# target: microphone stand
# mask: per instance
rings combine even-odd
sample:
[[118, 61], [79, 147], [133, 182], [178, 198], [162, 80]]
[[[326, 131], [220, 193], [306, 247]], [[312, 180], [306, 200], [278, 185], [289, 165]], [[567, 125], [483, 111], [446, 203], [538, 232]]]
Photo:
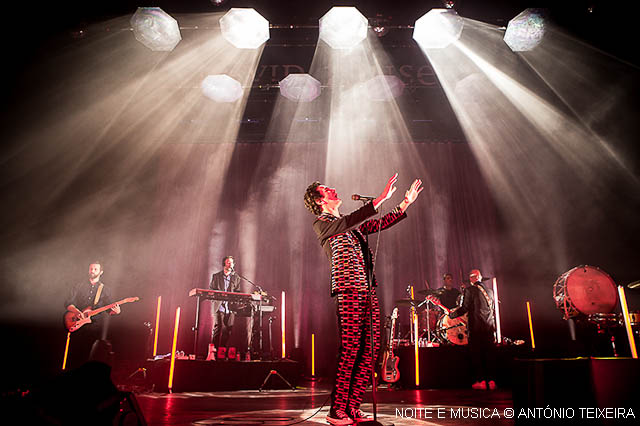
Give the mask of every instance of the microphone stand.
[[[367, 248], [367, 254], [363, 250], [363, 255], [369, 258], [369, 262], [365, 262], [367, 277], [370, 316], [371, 356], [371, 369], [372, 391], [373, 415], [373, 420], [362, 421], [357, 423], [360, 426], [384, 426], [377, 419], [376, 381], [375, 374], [376, 359], [374, 355], [375, 353], [374, 349], [375, 345], [374, 338], [374, 330], [373, 323], [374, 319], [373, 310], [373, 284], [372, 282], [374, 273], [373, 260], [370, 256], [368, 233], [364, 236]], [[377, 244], [379, 244], [381, 228], [382, 223], [381, 222], [382, 212], [380, 211], [378, 222], [378, 237]], [[364, 196], [359, 199], [365, 204], [373, 199], [366, 199]]]
[[[253, 287], [257, 289], [260, 295], [260, 298], [258, 306], [259, 324], [259, 328], [258, 335], [259, 343], [260, 359], [262, 359], [263, 347], [263, 333], [262, 329], [263, 321], [262, 305], [263, 297], [264, 290], [257, 284], [233, 270], [233, 273], [237, 275], [241, 279], [246, 281], [252, 285]], [[273, 301], [278, 300], [273, 296], [269, 296]], [[253, 338], [253, 328], [251, 331]], [[251, 348], [248, 350], [251, 351]]]

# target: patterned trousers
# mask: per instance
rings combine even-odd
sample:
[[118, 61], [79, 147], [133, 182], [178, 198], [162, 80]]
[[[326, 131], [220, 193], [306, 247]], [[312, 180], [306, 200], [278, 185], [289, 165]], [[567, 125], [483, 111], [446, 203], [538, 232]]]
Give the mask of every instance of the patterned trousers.
[[[332, 409], [345, 411], [348, 415], [351, 410], [359, 408], [365, 391], [370, 382], [372, 365], [371, 350], [370, 310], [368, 292], [339, 293], [336, 298], [340, 344], [335, 382], [332, 394]], [[377, 296], [374, 289], [372, 300], [373, 307], [374, 359], [376, 359], [380, 348], [380, 313]]]

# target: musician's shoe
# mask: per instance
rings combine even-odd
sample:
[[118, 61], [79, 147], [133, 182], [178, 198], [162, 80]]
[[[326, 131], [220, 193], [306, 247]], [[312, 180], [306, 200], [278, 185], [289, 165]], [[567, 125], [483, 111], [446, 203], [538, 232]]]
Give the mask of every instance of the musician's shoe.
[[326, 417], [327, 422], [332, 425], [337, 426], [342, 426], [351, 425], [355, 423], [344, 411], [340, 410], [335, 410], [331, 409], [329, 413]]
[[[487, 389], [487, 385], [486, 381], [483, 380], [483, 381], [472, 384], [472, 388], [476, 390], [485, 390]], [[494, 384], [495, 386], [495, 383]]]
[[373, 420], [372, 416], [365, 413], [362, 410], [358, 409], [351, 409], [349, 412], [350, 416], [356, 423], [364, 421]]
[[491, 390], [495, 390], [497, 387], [496, 383], [492, 380], [488, 382], [488, 388]]

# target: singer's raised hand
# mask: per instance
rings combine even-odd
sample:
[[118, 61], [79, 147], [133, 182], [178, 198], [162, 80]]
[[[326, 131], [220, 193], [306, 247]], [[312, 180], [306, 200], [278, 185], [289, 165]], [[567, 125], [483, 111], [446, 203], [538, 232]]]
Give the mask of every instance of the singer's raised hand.
[[422, 183], [421, 179], [416, 179], [412, 184], [409, 190], [406, 191], [405, 196], [405, 200], [410, 204], [414, 202], [417, 198], [419, 194], [424, 188], [425, 187], [421, 187]]
[[390, 198], [396, 190], [397, 188], [394, 186], [397, 180], [398, 174], [399, 173], [395, 173], [388, 181], [383, 191], [378, 198], [374, 199], [374, 209], [378, 209], [381, 204], [386, 200]]
[[411, 205], [417, 198], [420, 193], [425, 187], [421, 187], [422, 183], [421, 179], [416, 179], [405, 193], [405, 197], [403, 201], [399, 205], [399, 207], [404, 214], [409, 205]]

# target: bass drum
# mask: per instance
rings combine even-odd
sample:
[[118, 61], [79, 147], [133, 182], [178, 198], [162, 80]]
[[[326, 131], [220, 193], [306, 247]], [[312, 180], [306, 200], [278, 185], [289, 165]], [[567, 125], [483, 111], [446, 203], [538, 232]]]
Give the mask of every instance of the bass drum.
[[564, 320], [579, 315], [607, 314], [613, 311], [617, 303], [617, 293], [616, 286], [613, 280], [608, 274], [596, 267], [584, 265], [574, 268], [561, 275], [554, 284], [554, 298], [557, 308], [564, 312]]
[[425, 309], [418, 311], [418, 317], [419, 337], [427, 337], [427, 329], [431, 332], [436, 332], [438, 325], [438, 321], [443, 313], [440, 308], [433, 307], [429, 309], [428, 316], [427, 314], [427, 310]]
[[438, 328], [437, 328], [439, 336], [443, 341], [456, 345], [468, 345], [467, 314], [451, 319], [448, 314], [444, 314], [437, 323]]

